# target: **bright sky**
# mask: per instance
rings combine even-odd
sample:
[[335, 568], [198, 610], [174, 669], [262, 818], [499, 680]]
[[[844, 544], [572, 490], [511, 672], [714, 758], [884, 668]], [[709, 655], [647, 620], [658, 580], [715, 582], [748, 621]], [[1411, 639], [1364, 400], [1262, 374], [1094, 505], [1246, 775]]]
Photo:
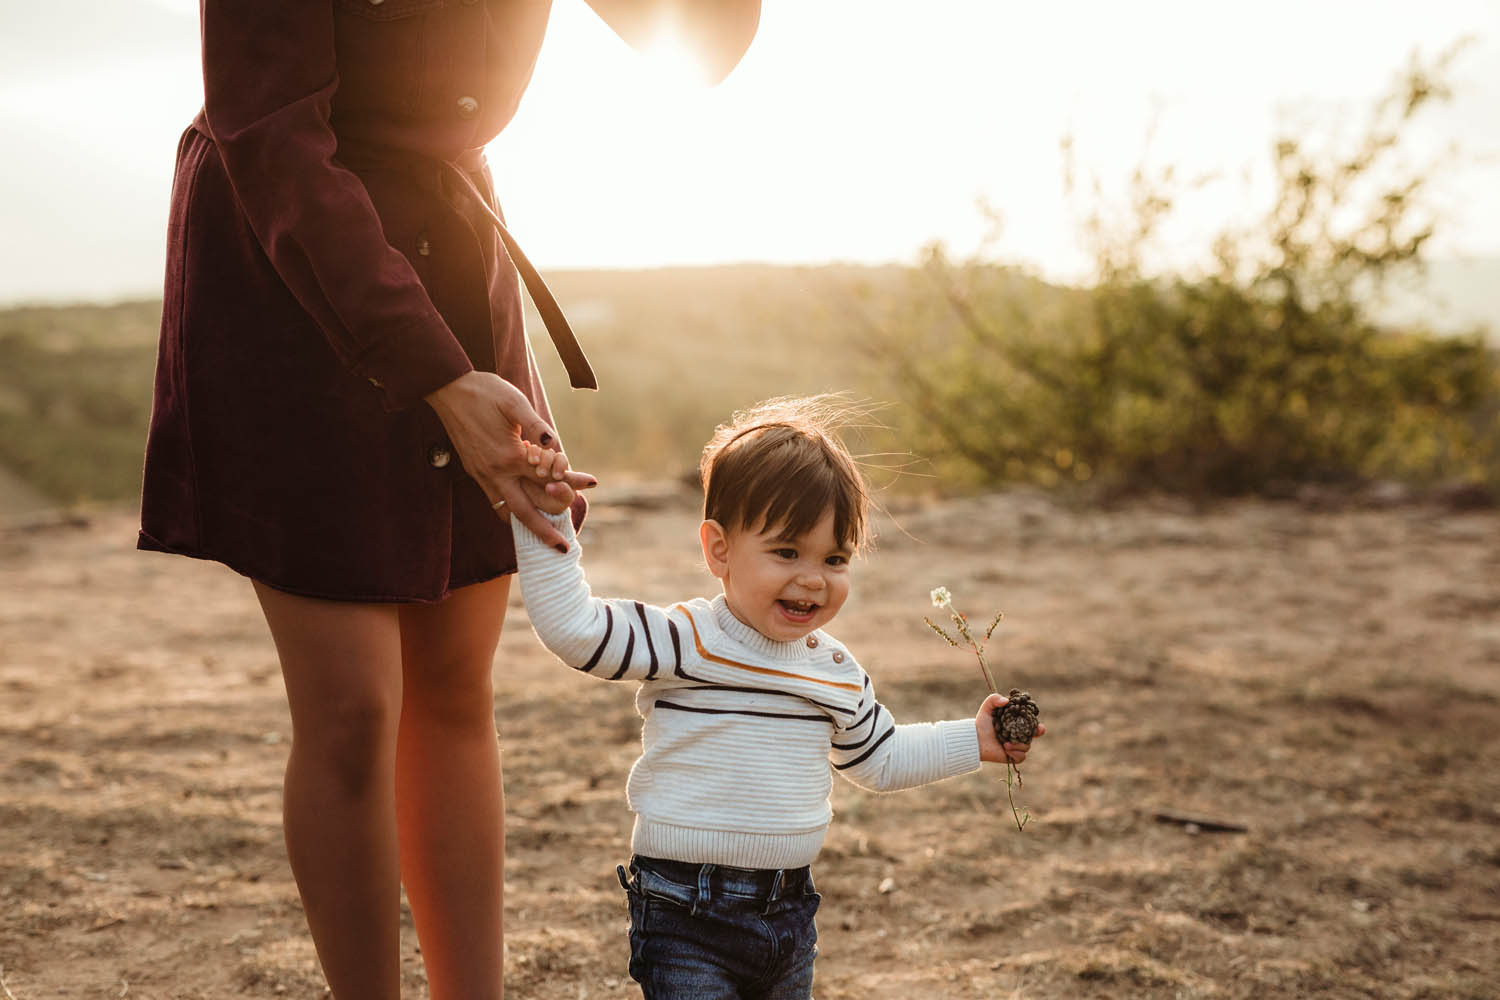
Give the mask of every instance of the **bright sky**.
[[[1358, 119], [1415, 49], [1433, 55], [1466, 34], [1476, 39], [1456, 64], [1459, 99], [1421, 134], [1423, 156], [1458, 143], [1470, 163], [1439, 193], [1449, 219], [1434, 250], [1441, 256], [1500, 256], [1500, 1], [1427, 0], [1416, 13], [1408, 0], [1264, 0], [1252, 5], [1180, 0], [1014, 2], [1010, 0], [767, 0], [757, 43], [726, 84], [708, 91], [672, 86], [611, 34], [580, 0], [556, 0], [546, 47], [521, 112], [489, 152], [508, 216], [527, 251], [545, 268], [726, 262], [911, 261], [924, 243], [942, 239], [958, 252], [975, 249], [992, 229], [979, 205], [987, 202], [1003, 221], [993, 253], [1059, 278], [1083, 273], [1074, 214], [1063, 196], [1059, 140], [1071, 133], [1084, 169], [1117, 185], [1138, 162], [1177, 163], [1184, 175], [1218, 171], [1226, 179], [1195, 199], [1178, 235], [1185, 260], [1220, 222], [1262, 197], [1270, 138], [1276, 129], [1307, 120], [1326, 130]], [[0, 302], [159, 293], [166, 203], [177, 137], [201, 101], [195, 0], [79, 0], [16, 5], [0, 43], [0, 233]]]

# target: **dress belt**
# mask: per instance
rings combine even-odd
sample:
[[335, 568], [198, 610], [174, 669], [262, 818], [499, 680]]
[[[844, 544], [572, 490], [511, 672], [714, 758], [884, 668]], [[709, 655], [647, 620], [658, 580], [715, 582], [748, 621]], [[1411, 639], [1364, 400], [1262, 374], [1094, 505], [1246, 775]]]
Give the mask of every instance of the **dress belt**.
[[470, 171], [478, 172], [484, 165], [482, 151], [468, 150], [459, 161], [435, 160], [442, 170], [456, 181], [460, 190], [466, 191], [495, 228], [505, 248], [521, 277], [539, 313], [569, 376], [570, 385], [574, 388], [598, 389], [596, 377], [562, 309], [539, 273], [529, 260], [503, 221], [490, 205], [488, 200], [474, 183]]
[[[560, 306], [539, 273], [526, 256], [505, 224], [473, 181], [470, 172], [477, 173], [484, 169], [485, 161], [482, 149], [468, 149], [452, 161], [411, 151], [341, 139], [335, 156], [339, 163], [353, 170], [387, 168], [406, 173], [426, 189], [451, 206], [459, 208], [448, 195], [444, 179], [449, 178], [484, 215], [494, 227], [537, 309], [569, 376], [572, 388], [598, 389], [597, 379]], [[193, 124], [196, 129], [213, 140], [204, 115], [200, 112]]]

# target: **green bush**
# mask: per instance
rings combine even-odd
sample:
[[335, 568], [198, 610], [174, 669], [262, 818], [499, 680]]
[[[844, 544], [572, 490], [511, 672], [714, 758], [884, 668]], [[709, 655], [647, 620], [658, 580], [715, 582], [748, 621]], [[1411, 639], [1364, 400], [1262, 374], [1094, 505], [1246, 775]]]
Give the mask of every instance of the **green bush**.
[[1154, 181], [1138, 170], [1133, 180], [1131, 224], [1123, 236], [1107, 233], [1097, 213], [1089, 220], [1099, 278], [1087, 289], [1050, 289], [1010, 270], [979, 262], [955, 264], [934, 248], [923, 271], [925, 280], [873, 342], [897, 393], [924, 416], [909, 444], [948, 477], [986, 484], [1023, 481], [1049, 486], [1085, 482], [1108, 491], [1150, 490], [1225, 495], [1277, 491], [1289, 483], [1395, 479], [1419, 485], [1442, 481], [1500, 483], [1500, 365], [1480, 330], [1461, 337], [1383, 328], [1370, 317], [1369, 303], [1387, 277], [1418, 266], [1433, 225], [1418, 215], [1425, 176], [1402, 171], [1396, 155], [1404, 126], [1428, 104], [1447, 95], [1434, 72], [1414, 62], [1349, 157], [1316, 154], [1285, 138], [1275, 148], [1279, 197], [1262, 226], [1220, 236], [1213, 268], [1203, 276], [1148, 277], [1142, 262], [1158, 224], [1173, 208], [1170, 171]]
[[138, 496], [146, 426], [149, 416], [160, 302], [146, 301], [104, 306], [32, 307], [0, 312], [0, 463], [48, 495], [66, 503], [125, 500]]

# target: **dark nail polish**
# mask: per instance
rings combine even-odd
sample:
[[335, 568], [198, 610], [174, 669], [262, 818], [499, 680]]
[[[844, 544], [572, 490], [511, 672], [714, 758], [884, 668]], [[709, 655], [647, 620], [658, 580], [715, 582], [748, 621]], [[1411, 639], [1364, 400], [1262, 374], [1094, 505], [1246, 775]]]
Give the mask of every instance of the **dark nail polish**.
[[544, 447], [548, 446], [553, 442], [553, 437], [550, 433], [544, 432], [539, 439], [539, 444]]
[[556, 550], [563, 554], [567, 554], [569, 550], [568, 546], [563, 543], [559, 543], [554, 546]]

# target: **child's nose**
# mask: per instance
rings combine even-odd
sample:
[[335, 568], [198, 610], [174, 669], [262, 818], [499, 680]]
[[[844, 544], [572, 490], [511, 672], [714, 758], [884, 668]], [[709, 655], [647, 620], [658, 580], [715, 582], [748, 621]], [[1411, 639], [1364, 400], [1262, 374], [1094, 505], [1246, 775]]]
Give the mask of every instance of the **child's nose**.
[[821, 573], [810, 570], [804, 570], [800, 575], [799, 584], [810, 589], [821, 589], [825, 586], [825, 581]]

